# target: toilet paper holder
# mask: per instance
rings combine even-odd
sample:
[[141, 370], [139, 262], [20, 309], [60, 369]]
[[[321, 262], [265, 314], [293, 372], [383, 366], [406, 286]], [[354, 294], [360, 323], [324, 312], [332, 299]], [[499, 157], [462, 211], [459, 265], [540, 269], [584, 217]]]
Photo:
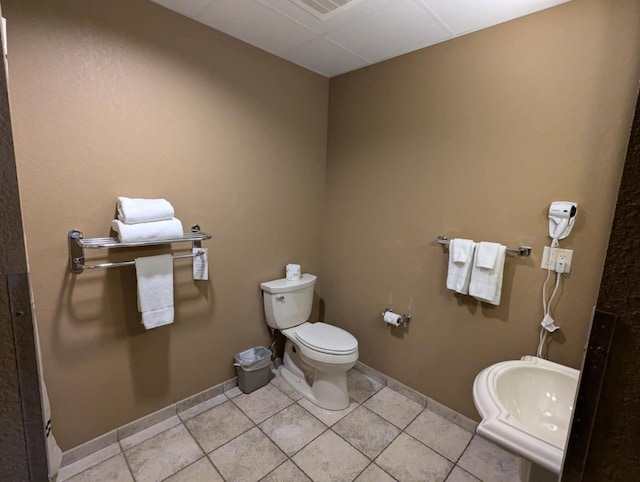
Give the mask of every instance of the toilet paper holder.
[[[405, 323], [405, 324], [411, 321], [413, 315], [409, 314], [405, 314], [407, 313], [400, 315], [401, 319], [400, 318], [401, 323]], [[388, 306], [387, 306], [381, 314], [384, 320], [384, 317], [387, 312], [392, 312], [392, 307]]]

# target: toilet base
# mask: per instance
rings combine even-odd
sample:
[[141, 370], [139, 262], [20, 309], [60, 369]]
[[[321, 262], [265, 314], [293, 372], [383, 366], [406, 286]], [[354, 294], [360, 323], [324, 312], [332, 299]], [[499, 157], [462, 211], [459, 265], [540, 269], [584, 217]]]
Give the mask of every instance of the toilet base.
[[279, 369], [279, 374], [294, 390], [319, 407], [329, 410], [342, 410], [348, 407], [350, 403], [347, 386], [346, 373], [355, 363], [350, 365], [326, 371], [315, 368], [302, 360], [291, 341], [286, 340], [283, 364]]

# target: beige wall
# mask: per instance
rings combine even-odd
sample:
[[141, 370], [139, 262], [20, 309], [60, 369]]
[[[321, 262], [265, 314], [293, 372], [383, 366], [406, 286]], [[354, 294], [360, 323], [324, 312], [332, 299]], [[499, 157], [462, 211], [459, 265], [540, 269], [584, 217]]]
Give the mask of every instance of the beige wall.
[[[58, 439], [64, 450], [234, 376], [232, 354], [269, 341], [258, 282], [281, 277], [285, 263], [296, 261], [312, 272], [319, 271], [319, 243], [324, 197], [328, 95], [328, 80], [143, 0], [121, 0], [106, 2], [1, 0], [9, 28], [9, 70], [16, 153], [29, 258], [46, 375]], [[209, 246], [211, 282], [193, 282], [189, 262], [175, 262], [176, 322], [170, 327], [144, 331], [136, 307], [134, 268], [121, 268], [70, 275], [67, 268], [67, 231], [79, 227], [89, 237], [108, 236], [117, 195], [168, 198], [187, 229], [194, 222], [213, 235]], [[93, 253], [110, 261], [129, 259], [158, 250]]]
[[[563, 331], [553, 337], [550, 359], [579, 368], [592, 310], [596, 298], [637, 89], [640, 64], [640, 4], [636, 1], [576, 0], [561, 6], [332, 79], [330, 91], [327, 197], [322, 249], [321, 294], [326, 302], [326, 319], [351, 331], [360, 341], [360, 360], [465, 414], [477, 418], [471, 394], [474, 377], [483, 368], [495, 362], [536, 353], [541, 316], [541, 287], [547, 273], [539, 268], [543, 246], [548, 245], [546, 212], [552, 200], [575, 200], [581, 205], [574, 232], [561, 246], [576, 250], [572, 272], [564, 278], [555, 317]], [[446, 250], [432, 243], [439, 234], [501, 242], [509, 246], [532, 245], [532, 258], [507, 258], [501, 306], [493, 307], [445, 290]], [[379, 312], [391, 301], [395, 310], [414, 315], [407, 331], [384, 326]]]

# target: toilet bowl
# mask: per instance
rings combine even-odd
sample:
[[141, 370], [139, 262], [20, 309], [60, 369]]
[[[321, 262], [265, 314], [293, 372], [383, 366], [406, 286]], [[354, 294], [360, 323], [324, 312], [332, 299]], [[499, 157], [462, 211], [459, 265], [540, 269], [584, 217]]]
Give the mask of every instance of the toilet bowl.
[[321, 322], [307, 323], [281, 331], [287, 338], [283, 363], [279, 370], [282, 377], [303, 396], [322, 408], [330, 410], [339, 410], [347, 408], [350, 402], [346, 382], [346, 374], [355, 364], [359, 356], [357, 340], [351, 334], [344, 330]]
[[355, 337], [343, 329], [321, 322], [311, 323], [307, 321], [310, 315], [316, 276], [309, 274], [303, 274], [300, 280], [291, 281], [284, 279], [261, 283], [267, 322], [269, 326], [280, 331], [286, 338], [283, 364], [279, 369], [280, 376], [295, 390], [310, 401], [322, 408], [330, 410], [339, 410], [347, 408], [350, 402], [347, 387], [346, 374], [355, 364], [358, 358], [358, 343]]

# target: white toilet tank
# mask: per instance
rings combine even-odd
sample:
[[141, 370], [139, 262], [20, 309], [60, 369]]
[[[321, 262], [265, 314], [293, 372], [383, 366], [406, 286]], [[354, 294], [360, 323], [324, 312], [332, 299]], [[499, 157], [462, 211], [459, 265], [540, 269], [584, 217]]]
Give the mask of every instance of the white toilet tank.
[[268, 325], [275, 329], [285, 329], [293, 327], [303, 323], [309, 319], [312, 307], [314, 287], [317, 276], [306, 273], [302, 275], [300, 280], [291, 281], [284, 279], [280, 279], [261, 283], [260, 286], [263, 291], [263, 296], [265, 313]]

